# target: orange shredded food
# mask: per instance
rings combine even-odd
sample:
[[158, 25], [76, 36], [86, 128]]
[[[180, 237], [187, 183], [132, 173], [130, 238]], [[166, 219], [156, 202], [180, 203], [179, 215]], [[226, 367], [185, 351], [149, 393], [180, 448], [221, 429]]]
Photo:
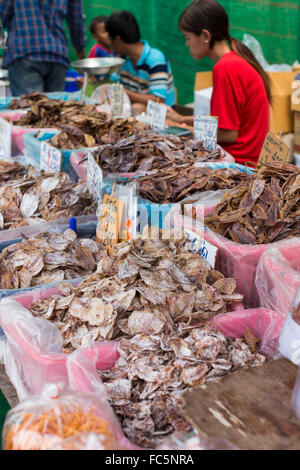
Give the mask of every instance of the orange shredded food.
[[[12, 424], [8, 430], [4, 439], [5, 443], [4, 450], [23, 450], [22, 443], [23, 436], [25, 450], [37, 450], [38, 441], [33, 442], [33, 436], [55, 436], [63, 440], [82, 433], [94, 433], [102, 436], [101, 441], [105, 448], [111, 449], [114, 442], [114, 438], [109, 429], [108, 422], [95, 415], [92, 410], [87, 411], [78, 405], [72, 405], [72, 407], [64, 406], [58, 406], [53, 409], [48, 410], [40, 415], [36, 415], [29, 413], [23, 413], [20, 417], [21, 422]], [[20, 439], [17, 439], [19, 434]]]

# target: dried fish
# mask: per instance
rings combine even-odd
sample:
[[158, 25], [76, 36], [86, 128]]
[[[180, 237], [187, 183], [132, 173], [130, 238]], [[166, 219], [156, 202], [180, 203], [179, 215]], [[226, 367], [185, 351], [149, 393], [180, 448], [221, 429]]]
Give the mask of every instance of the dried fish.
[[105, 146], [94, 153], [94, 158], [104, 171], [116, 173], [141, 172], [148, 172], [153, 170], [175, 168], [179, 165], [188, 164], [192, 164], [196, 162], [203, 162], [221, 160], [224, 156], [219, 148], [212, 152], [208, 151], [201, 142], [184, 137], [170, 136], [164, 136], [152, 131], [136, 133], [128, 138], [124, 138]]
[[288, 238], [296, 237], [300, 235], [299, 203], [300, 199], [300, 169], [291, 164], [274, 162], [276, 163], [262, 165], [253, 179], [246, 184], [242, 181], [235, 190], [225, 194], [221, 202], [205, 219], [205, 224], [215, 232], [237, 243], [244, 244], [262, 244], [274, 242]]
[[[76, 233], [69, 229], [61, 234], [52, 234], [45, 232], [40, 233], [25, 240], [17, 244], [11, 245], [4, 249], [0, 255], [0, 289], [8, 289], [27, 288], [45, 283], [57, 281], [58, 282], [69, 279], [86, 277], [95, 271], [97, 266], [96, 261], [107, 254], [105, 249], [99, 245], [93, 245], [93, 251], [87, 246], [85, 246], [85, 239], [77, 239]], [[57, 303], [59, 310], [64, 302], [61, 301]], [[56, 301], [52, 307], [56, 306]], [[88, 256], [89, 262], [86, 261]], [[93, 263], [90, 262], [93, 258]]]
[[[90, 338], [93, 330], [95, 340], [104, 340], [113, 339], [126, 335], [132, 336], [138, 333], [155, 334], [174, 331], [176, 323], [187, 324], [200, 324], [217, 315], [231, 310], [231, 304], [241, 302], [243, 297], [235, 291], [236, 285], [234, 279], [226, 279], [216, 271], [212, 271], [209, 265], [198, 254], [188, 251], [188, 244], [185, 238], [174, 240], [174, 233], [160, 233], [162, 240], [145, 239], [149, 227], [146, 227], [143, 234], [130, 242], [123, 242], [115, 246], [114, 253], [110, 259], [104, 255], [98, 264], [97, 271], [76, 287], [71, 287], [67, 291], [31, 306], [32, 313], [42, 317], [48, 310], [47, 304], [55, 300], [56, 304], [51, 321], [56, 322], [62, 333], [64, 342], [64, 350], [70, 353], [74, 348], [74, 336], [78, 345], [86, 344], [87, 338], [84, 333]], [[53, 246], [54, 240], [57, 244], [57, 251], [45, 253], [43, 257], [47, 273], [54, 268], [65, 269], [72, 263], [80, 269], [82, 265], [73, 254], [70, 262], [68, 251], [61, 251], [63, 243], [56, 234], [47, 244]], [[82, 259], [92, 271], [93, 266], [87, 262], [88, 257], [81, 249]], [[63, 299], [71, 296], [72, 300], [64, 305], [63, 321], [61, 320]], [[23, 266], [23, 259], [18, 252], [18, 266]], [[8, 258], [14, 260], [11, 250]], [[96, 255], [90, 250], [90, 257]]]
[[131, 338], [120, 339], [118, 349], [121, 357], [110, 371], [98, 371], [105, 385], [109, 400], [121, 423], [125, 435], [137, 445], [147, 448], [156, 448], [164, 437], [178, 431], [190, 431], [190, 426], [181, 413], [181, 394], [187, 389], [218, 379], [240, 368], [246, 368], [262, 365], [267, 358], [258, 353], [254, 346], [258, 342], [249, 331], [248, 339], [251, 335], [251, 349], [243, 338], [233, 340], [220, 332], [208, 326], [196, 327], [192, 329], [182, 329], [179, 324], [172, 336], [159, 331], [150, 333], [137, 334]]
[[138, 178], [139, 194], [146, 199], [156, 203], [164, 204], [165, 203], [176, 203], [193, 194], [210, 190], [231, 189], [242, 183], [248, 186], [253, 177], [252, 175], [229, 169], [221, 169], [199, 168], [195, 167], [193, 162], [180, 166], [168, 163], [166, 168], [156, 171], [150, 172], [148, 175]]

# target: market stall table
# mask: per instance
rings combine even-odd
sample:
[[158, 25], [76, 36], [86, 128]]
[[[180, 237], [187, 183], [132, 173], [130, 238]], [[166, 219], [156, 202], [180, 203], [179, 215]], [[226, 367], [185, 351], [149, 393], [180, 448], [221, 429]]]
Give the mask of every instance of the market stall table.
[[294, 450], [300, 448], [300, 423], [297, 418], [292, 407], [292, 395], [298, 370], [294, 364], [285, 359], [267, 361], [263, 366], [246, 370], [241, 370], [227, 376], [220, 381], [187, 391], [184, 395], [185, 402], [184, 409], [184, 414], [199, 432], [210, 437], [224, 438], [242, 450]]

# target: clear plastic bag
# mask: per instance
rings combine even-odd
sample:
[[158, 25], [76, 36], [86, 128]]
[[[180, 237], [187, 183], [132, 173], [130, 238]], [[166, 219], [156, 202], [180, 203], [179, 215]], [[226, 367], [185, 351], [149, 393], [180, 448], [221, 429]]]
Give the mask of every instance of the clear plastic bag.
[[[4, 355], [4, 361], [6, 372], [16, 390], [20, 401], [29, 395], [40, 393], [44, 384], [48, 382], [60, 382], [68, 386], [67, 360], [70, 355], [63, 353], [63, 341], [61, 333], [56, 325], [42, 318], [34, 317], [27, 308], [34, 302], [58, 293], [57, 287], [49, 289], [38, 289], [17, 296], [5, 298], [0, 301], [0, 326], [3, 330], [7, 339]], [[83, 356], [87, 357], [96, 362], [99, 369], [105, 370], [113, 366], [118, 357], [117, 342], [106, 342], [90, 343], [81, 349]]]
[[276, 246], [272, 246], [264, 251], [258, 263], [256, 271], [256, 286], [259, 296], [260, 306], [276, 310], [287, 316], [294, 301], [296, 293], [300, 285], [300, 239], [290, 239], [282, 242]]
[[80, 450], [92, 448], [99, 450], [121, 450], [122, 446], [118, 442], [116, 430], [119, 426], [117, 419], [114, 415], [107, 401], [104, 386], [101, 394], [96, 395], [84, 394], [77, 392], [65, 390], [58, 384], [46, 384], [43, 389], [41, 395], [31, 396], [20, 403], [7, 414], [3, 429], [3, 450]]
[[210, 438], [202, 436], [195, 430], [188, 434], [182, 433], [177, 433], [172, 435], [164, 440], [158, 448], [157, 450], [176, 450], [174, 451], [187, 450], [193, 451], [196, 450], [240, 450], [240, 449], [226, 440], [227, 439]]
[[283, 327], [279, 340], [279, 349], [281, 354], [300, 367], [300, 313], [300, 287], [295, 296], [294, 301], [291, 306]]

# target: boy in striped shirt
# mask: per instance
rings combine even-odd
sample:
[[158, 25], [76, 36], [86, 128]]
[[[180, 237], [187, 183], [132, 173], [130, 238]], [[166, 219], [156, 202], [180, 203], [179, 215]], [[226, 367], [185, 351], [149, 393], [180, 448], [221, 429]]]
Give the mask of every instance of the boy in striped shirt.
[[113, 14], [107, 19], [106, 28], [111, 40], [112, 47], [115, 53], [124, 57], [125, 61], [119, 73], [115, 73], [111, 79], [122, 83], [132, 103], [132, 110], [135, 115], [146, 110], [148, 100], [164, 103], [169, 106], [175, 105], [175, 94], [174, 81], [170, 65], [163, 53], [157, 49], [152, 48], [147, 41], [141, 39], [139, 27], [134, 15], [128, 11], [124, 10]]

